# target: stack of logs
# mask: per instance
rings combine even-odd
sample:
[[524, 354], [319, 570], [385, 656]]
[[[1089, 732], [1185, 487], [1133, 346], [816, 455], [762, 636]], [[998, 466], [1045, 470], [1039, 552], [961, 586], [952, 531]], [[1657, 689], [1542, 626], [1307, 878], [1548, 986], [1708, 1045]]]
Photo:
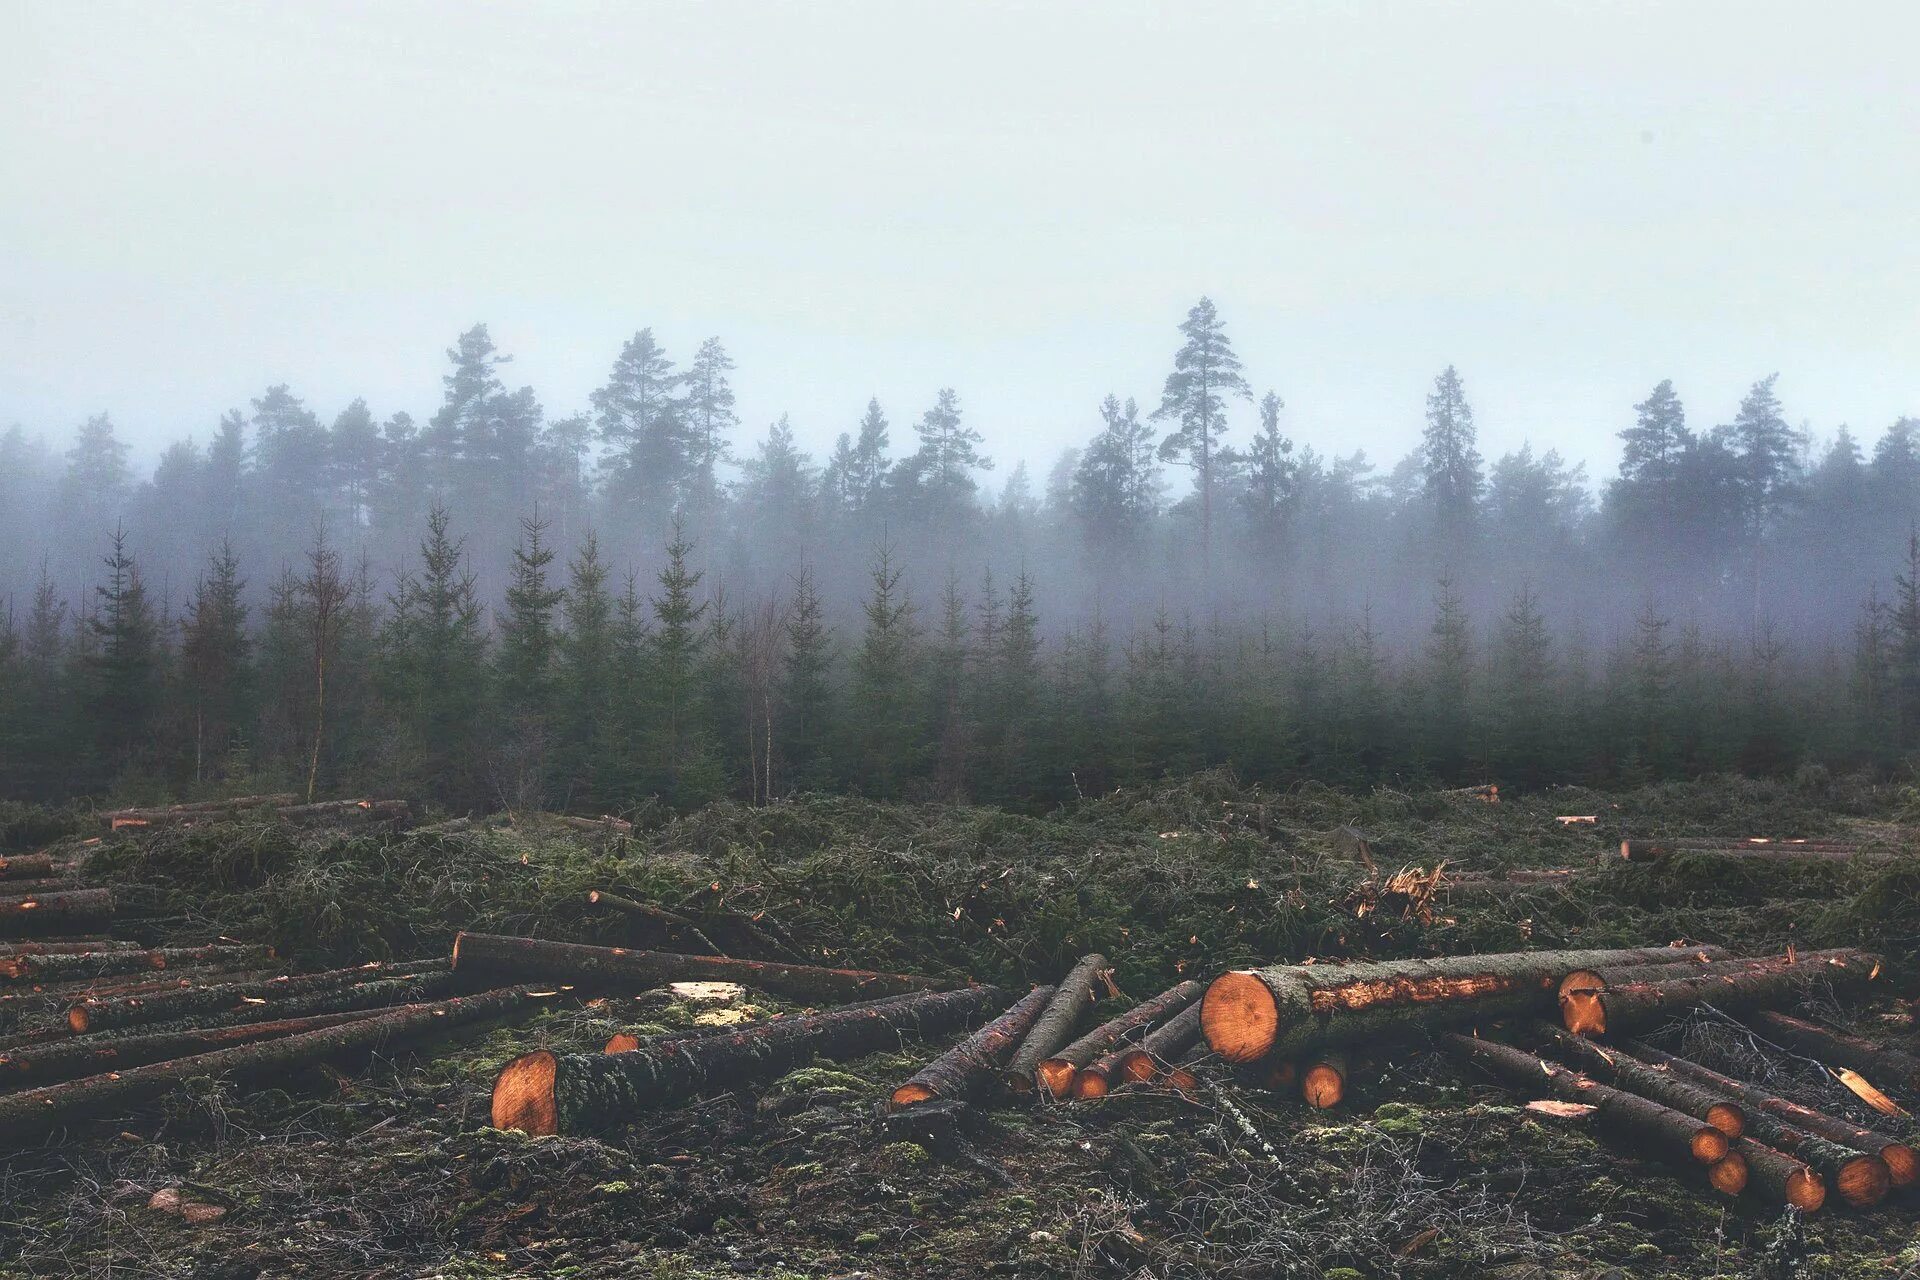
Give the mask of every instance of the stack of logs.
[[405, 800], [379, 799], [353, 799], [304, 803], [292, 792], [193, 802], [154, 808], [130, 808], [102, 812], [98, 816], [105, 833], [134, 832], [220, 823], [249, 817], [300, 826], [404, 824], [410, 817], [410, 808]]

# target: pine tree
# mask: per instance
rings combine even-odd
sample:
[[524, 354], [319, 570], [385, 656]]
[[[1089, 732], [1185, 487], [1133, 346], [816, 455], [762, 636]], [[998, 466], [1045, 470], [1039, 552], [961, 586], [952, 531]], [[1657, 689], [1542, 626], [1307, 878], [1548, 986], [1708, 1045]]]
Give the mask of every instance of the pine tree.
[[1109, 394], [1099, 408], [1104, 428], [1082, 452], [1071, 472], [1069, 503], [1092, 548], [1100, 554], [1126, 552], [1148, 526], [1158, 511], [1161, 485], [1152, 429], [1140, 420], [1137, 404], [1130, 398], [1124, 404]]
[[1781, 404], [1775, 392], [1777, 372], [1755, 383], [1743, 399], [1731, 429], [1731, 437], [1742, 464], [1747, 490], [1747, 507], [1755, 538], [1778, 508], [1783, 494], [1792, 482], [1795, 464], [1795, 434], [1783, 418]]
[[786, 727], [786, 752], [790, 780], [801, 790], [825, 790], [835, 775], [829, 746], [834, 736], [831, 635], [824, 619], [824, 608], [816, 590], [811, 568], [803, 566], [797, 579], [787, 620], [787, 643], [780, 696], [781, 719]]
[[87, 719], [103, 780], [112, 780], [148, 763], [160, 706], [162, 656], [158, 626], [137, 564], [127, 548], [125, 531], [117, 529], [111, 537], [106, 581], [96, 588], [97, 612], [88, 620], [87, 630], [95, 642], [85, 668]]
[[978, 451], [983, 438], [978, 431], [964, 424], [956, 392], [951, 388], [942, 388], [933, 407], [927, 410], [915, 428], [921, 447], [906, 464], [930, 510], [949, 518], [966, 508], [978, 488], [972, 471], [992, 469], [993, 461]]
[[1292, 458], [1293, 442], [1280, 431], [1279, 417], [1285, 403], [1270, 389], [1260, 402], [1260, 426], [1247, 453], [1247, 486], [1240, 499], [1254, 533], [1256, 548], [1271, 553], [1281, 546], [1294, 501], [1295, 464]]
[[1212, 301], [1204, 296], [1189, 312], [1180, 329], [1185, 339], [1164, 385], [1161, 404], [1151, 415], [1154, 420], [1174, 420], [1179, 426], [1160, 443], [1160, 458], [1181, 461], [1193, 469], [1200, 503], [1203, 554], [1211, 554], [1214, 502], [1224, 430], [1226, 396], [1238, 396], [1251, 402], [1253, 395]]
[[1656, 488], [1673, 483], [1682, 456], [1693, 442], [1686, 425], [1684, 408], [1670, 380], [1664, 380], [1655, 387], [1646, 400], [1635, 406], [1636, 424], [1620, 432], [1622, 452], [1618, 485]]
[[251, 639], [247, 629], [247, 610], [242, 596], [246, 586], [230, 542], [223, 540], [213, 555], [189, 605], [181, 645], [182, 682], [192, 741], [192, 782], [197, 786], [222, 775], [228, 754], [247, 731], [252, 719]]
[[610, 451], [603, 461], [608, 496], [616, 502], [637, 504], [645, 514], [662, 514], [670, 508], [673, 495], [683, 489], [694, 466], [681, 405], [674, 393], [683, 381], [649, 329], [641, 329], [625, 345], [604, 386], [592, 394], [599, 437]]
[[923, 749], [924, 720], [919, 708], [915, 607], [903, 583], [903, 571], [894, 563], [890, 547], [879, 548], [869, 575], [869, 592], [862, 606], [865, 628], [854, 664], [849, 722], [854, 785], [861, 791], [884, 798], [896, 797], [917, 773]]
[[1442, 554], [1452, 559], [1463, 553], [1469, 544], [1484, 483], [1473, 415], [1457, 370], [1450, 364], [1437, 378], [1427, 401], [1427, 422], [1420, 454], [1425, 494], [1434, 507]]
[[728, 375], [736, 368], [719, 337], [710, 337], [702, 343], [683, 378], [686, 391], [682, 405], [685, 422], [689, 468], [684, 499], [695, 510], [708, 510], [719, 498], [718, 467], [731, 459], [727, 433], [739, 426], [739, 417], [734, 413], [735, 397]]

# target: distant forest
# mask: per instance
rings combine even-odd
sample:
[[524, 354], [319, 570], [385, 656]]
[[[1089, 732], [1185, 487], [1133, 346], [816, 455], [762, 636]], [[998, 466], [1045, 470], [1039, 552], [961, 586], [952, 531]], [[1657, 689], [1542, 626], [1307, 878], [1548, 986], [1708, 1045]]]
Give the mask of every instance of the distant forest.
[[1889, 769], [1920, 742], [1920, 420], [1900, 417], [1867, 450], [1846, 428], [1821, 441], [1787, 421], [1772, 375], [1755, 382], [1724, 425], [1692, 426], [1671, 382], [1622, 410], [1620, 474], [1599, 490], [1554, 449], [1481, 457], [1466, 381], [1451, 367], [1434, 378], [1421, 447], [1389, 469], [1288, 438], [1281, 395], [1250, 380], [1215, 307], [1203, 298], [1182, 322], [1157, 398], [1090, 404], [1085, 440], [1037, 478], [1016, 464], [999, 480], [958, 393], [947, 388], [903, 431], [872, 401], [822, 460], [802, 452], [785, 417], [743, 446], [725, 346], [708, 338], [681, 367], [645, 329], [625, 344], [586, 412], [551, 418], [478, 325], [449, 349], [443, 401], [425, 422], [353, 401], [328, 423], [283, 384], [218, 420], [206, 442], [179, 441], [140, 479], [107, 414], [88, 419], [65, 451], [15, 425], [0, 441], [0, 795], [39, 799], [275, 788], [412, 795], [460, 810], [536, 804], [607, 813], [823, 789], [1033, 805], [1221, 762], [1266, 781], [1624, 782], [1718, 770]]

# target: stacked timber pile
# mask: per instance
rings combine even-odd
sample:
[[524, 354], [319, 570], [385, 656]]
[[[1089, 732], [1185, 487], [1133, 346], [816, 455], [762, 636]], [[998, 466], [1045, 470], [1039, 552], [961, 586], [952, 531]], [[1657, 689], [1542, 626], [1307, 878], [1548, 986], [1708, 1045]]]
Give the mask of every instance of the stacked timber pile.
[[98, 817], [106, 833], [138, 833], [152, 830], [203, 825], [253, 818], [301, 826], [403, 824], [410, 818], [410, 808], [404, 800], [358, 799], [303, 803], [291, 792], [195, 802], [155, 808], [132, 808], [102, 812]]

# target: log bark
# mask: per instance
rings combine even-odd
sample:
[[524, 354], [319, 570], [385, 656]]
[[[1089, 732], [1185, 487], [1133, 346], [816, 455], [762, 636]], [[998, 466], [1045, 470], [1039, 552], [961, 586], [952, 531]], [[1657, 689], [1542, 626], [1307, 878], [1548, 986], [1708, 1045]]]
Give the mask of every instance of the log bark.
[[1679, 1162], [1690, 1161], [1710, 1165], [1726, 1157], [1732, 1142], [1719, 1128], [1652, 1100], [1599, 1083], [1581, 1073], [1503, 1044], [1449, 1032], [1435, 1038], [1440, 1047], [1450, 1054], [1480, 1067], [1509, 1087], [1532, 1096], [1544, 1095], [1597, 1108], [1594, 1117], [1599, 1128], [1643, 1153], [1662, 1155]]
[[1920, 1057], [1895, 1049], [1884, 1047], [1864, 1038], [1774, 1011], [1756, 1013], [1750, 1020], [1757, 1028], [1777, 1042], [1826, 1063], [1849, 1068], [1866, 1076], [1877, 1085], [1886, 1085], [1911, 1094], [1920, 1094]]
[[628, 835], [634, 830], [631, 822], [610, 816], [588, 817], [555, 814], [549, 815], [552, 821], [567, 828], [592, 834]]
[[1637, 1030], [1706, 1003], [1730, 1014], [1791, 1003], [1813, 987], [1828, 983], [1837, 994], [1855, 991], [1880, 975], [1880, 959], [1870, 953], [1854, 952], [1848, 959], [1830, 958], [1817, 963], [1785, 965], [1739, 972], [1609, 986], [1599, 991], [1569, 991], [1561, 1000], [1562, 1021], [1569, 1031], [1589, 1035], [1618, 1034]]
[[367, 984], [449, 976], [446, 961], [430, 960], [385, 965], [377, 964], [298, 975], [283, 975], [258, 981], [225, 983], [156, 994], [85, 1000], [73, 1003], [66, 1014], [69, 1026], [75, 1035], [192, 1016], [258, 1008], [266, 1018], [268, 1005], [284, 1009], [287, 998], [329, 993]]
[[1000, 1074], [1056, 991], [1052, 986], [1041, 986], [1029, 992], [995, 1020], [977, 1030], [959, 1044], [927, 1065], [891, 1094], [891, 1104], [895, 1109], [934, 1099], [965, 1100], [985, 1092], [990, 1082], [997, 1082]]
[[1876, 1203], [1892, 1187], [1911, 1186], [1920, 1175], [1920, 1160], [1911, 1146], [1899, 1140], [1800, 1104], [1755, 1084], [1724, 1075], [1702, 1065], [1637, 1042], [1629, 1046], [1636, 1057], [1745, 1104], [1751, 1136], [1811, 1166], [1831, 1182], [1833, 1190], [1851, 1205]]
[[1825, 1178], [1804, 1163], [1746, 1136], [1735, 1140], [1733, 1155], [1743, 1160], [1747, 1173], [1746, 1185], [1768, 1202], [1793, 1206], [1807, 1213], [1818, 1212], [1829, 1196]]
[[727, 1088], [778, 1075], [814, 1058], [844, 1059], [899, 1046], [905, 1039], [940, 1035], [970, 1024], [1004, 1003], [1005, 994], [997, 988], [981, 987], [951, 991], [917, 992], [818, 1013], [749, 1025], [724, 1034], [676, 1039], [663, 1045], [610, 1054], [560, 1054], [545, 1050], [527, 1054], [506, 1065], [495, 1081], [490, 1119], [496, 1128], [521, 1130], [530, 1134], [578, 1134], [615, 1125], [650, 1108], [667, 1105], [709, 1088]]
[[1632, 1057], [1616, 1047], [1603, 1047], [1541, 1019], [1528, 1024], [1524, 1031], [1564, 1061], [1601, 1082], [1645, 1097], [1710, 1124], [1732, 1138], [1741, 1137], [1746, 1128], [1745, 1108], [1735, 1099], [1721, 1091], [1711, 1091]]
[[724, 957], [725, 953], [691, 919], [656, 905], [645, 903], [596, 888], [588, 893], [588, 903], [617, 911], [627, 916], [644, 920], [661, 928], [671, 937], [677, 937], [694, 945], [701, 953]]
[[1101, 999], [1101, 988], [1110, 986], [1111, 965], [1103, 954], [1091, 953], [1081, 957], [1057, 987], [1053, 996], [1007, 1066], [1003, 1078], [1010, 1091], [1023, 1094], [1034, 1089], [1036, 1071], [1042, 1061], [1070, 1042], [1080, 1019]]
[[0, 897], [0, 934], [14, 936], [82, 930], [107, 924], [112, 920], [115, 908], [113, 893], [106, 889], [83, 889], [14, 897]]
[[1650, 982], [1654, 983], [1697, 977], [1715, 977], [1738, 973], [1773, 970], [1800, 964], [1853, 961], [1864, 954], [1852, 949], [1835, 949], [1794, 954], [1725, 959], [1713, 961], [1688, 961], [1577, 970], [1559, 983], [1559, 996], [1564, 1004], [1570, 993], [1580, 992], [1590, 994], [1610, 987]]
[[1055, 1101], [1073, 1095], [1076, 1074], [1102, 1055], [1143, 1036], [1156, 1025], [1199, 999], [1205, 990], [1197, 981], [1184, 981], [1120, 1014], [1042, 1060], [1037, 1069], [1037, 1082]]
[[40, 853], [0, 857], [0, 882], [51, 878], [55, 875], [52, 855]]
[[1195, 1002], [1167, 1021], [1149, 1032], [1137, 1045], [1127, 1046], [1119, 1052], [1108, 1079], [1148, 1085], [1162, 1075], [1199, 1041], [1201, 1005]]
[[273, 949], [267, 946], [218, 944], [196, 947], [54, 955], [20, 955], [0, 957], [0, 979], [16, 982], [46, 982], [198, 966], [218, 966], [235, 967], [265, 964], [273, 959]]
[[1636, 862], [1660, 861], [1678, 854], [1692, 852], [1732, 856], [1776, 857], [1845, 860], [1851, 858], [1862, 850], [1858, 843], [1831, 841], [1748, 841], [1705, 838], [1704, 839], [1622, 840], [1620, 848], [1623, 859]]
[[111, 953], [138, 951], [143, 949], [139, 942], [109, 939], [74, 941], [48, 939], [0, 943], [0, 956], [9, 959], [25, 956], [103, 955]]
[[15, 1140], [45, 1133], [66, 1124], [119, 1111], [165, 1094], [183, 1081], [202, 1076], [222, 1076], [245, 1082], [267, 1078], [284, 1079], [291, 1073], [319, 1062], [357, 1058], [430, 1036], [452, 1027], [522, 1012], [541, 996], [532, 987], [518, 986], [433, 1003], [409, 1005], [374, 1016], [319, 1029], [24, 1091], [0, 1098], [0, 1136]]
[[1350, 1064], [1348, 1054], [1343, 1049], [1332, 1049], [1313, 1056], [1300, 1074], [1301, 1094], [1309, 1105], [1317, 1109], [1330, 1109], [1340, 1103], [1346, 1095]]
[[1228, 972], [1207, 988], [1200, 1019], [1209, 1046], [1229, 1063], [1247, 1063], [1275, 1052], [1293, 1056], [1326, 1045], [1415, 1031], [1477, 1019], [1549, 1011], [1559, 981], [1574, 969], [1650, 961], [1670, 955], [1723, 955], [1717, 948], [1648, 948], [1497, 953], [1422, 960], [1337, 965], [1283, 966]]
[[359, 799], [296, 805], [279, 808], [274, 813], [275, 820], [294, 825], [405, 823], [410, 819], [411, 808], [405, 800], [377, 800]]
[[110, 832], [125, 827], [141, 827], [177, 824], [184, 821], [232, 814], [241, 810], [285, 806], [297, 803], [299, 797], [292, 793], [277, 793], [146, 808], [130, 808], [101, 812], [98, 817], [104, 829]]
[[196, 1055], [244, 1043], [281, 1037], [364, 1019], [389, 1010], [360, 1010], [211, 1028], [197, 1028], [108, 1037], [70, 1038], [0, 1051], [0, 1087], [39, 1087], [88, 1075]]
[[481, 933], [460, 933], [453, 944], [454, 970], [473, 970], [523, 979], [544, 979], [611, 986], [649, 987], [680, 980], [730, 981], [796, 999], [822, 1003], [899, 994], [936, 988], [944, 984], [928, 978], [877, 972], [584, 945]]
[[[1146, 1041], [1146, 1037], [1199, 1005], [1204, 988], [1197, 983], [1180, 983], [1123, 1013], [1040, 1063], [1041, 1083], [1057, 1099], [1070, 1094], [1076, 1098], [1107, 1098], [1119, 1076], [1119, 1061]], [[1091, 1042], [1092, 1059], [1075, 1061], [1085, 1050], [1080, 1047]]]

